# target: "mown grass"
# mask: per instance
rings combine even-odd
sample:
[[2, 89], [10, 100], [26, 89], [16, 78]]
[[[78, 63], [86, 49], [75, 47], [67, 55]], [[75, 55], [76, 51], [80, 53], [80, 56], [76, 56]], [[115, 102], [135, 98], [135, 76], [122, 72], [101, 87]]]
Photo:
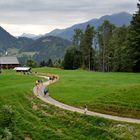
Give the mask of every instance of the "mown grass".
[[101, 118], [93, 117], [67, 111], [63, 110], [47, 104], [38, 99], [33, 95], [32, 90], [35, 82], [38, 78], [33, 76], [25, 75], [17, 75], [16, 73], [9, 71], [1, 73], [0, 78], [0, 109], [4, 105], [11, 105], [13, 109], [15, 115], [14, 119], [15, 127], [14, 136], [14, 140], [18, 140], [22, 139], [29, 138], [33, 140], [74, 140], [78, 139], [83, 140], [99, 140], [126, 139], [138, 139], [140, 136], [140, 125], [130, 124], [117, 122]]
[[136, 118], [140, 118], [140, 73], [107, 73], [95, 72], [91, 72], [80, 70], [73, 70], [75, 71], [67, 70], [55, 69], [47, 68], [44, 68], [40, 69], [36, 69], [35, 71], [45, 72], [57, 74], [60, 76], [60, 81], [50, 86], [49, 85], [50, 95], [60, 101], [74, 106], [79, 106], [77, 107], [83, 108], [86, 103], [89, 109], [90, 110], [116, 115], [132, 117]]

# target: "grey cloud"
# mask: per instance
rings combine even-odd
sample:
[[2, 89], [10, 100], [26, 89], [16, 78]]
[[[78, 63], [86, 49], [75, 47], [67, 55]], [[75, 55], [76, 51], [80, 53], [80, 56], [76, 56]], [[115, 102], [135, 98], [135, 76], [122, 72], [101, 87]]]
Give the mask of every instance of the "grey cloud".
[[106, 1], [98, 0], [49, 0], [1, 0], [0, 3], [0, 22], [2, 23], [17, 24], [41, 24], [39, 25], [48, 24], [59, 24], [63, 22], [67, 22], [72, 23], [79, 20], [79, 22], [87, 20], [94, 18], [98, 16], [102, 16], [106, 14], [109, 14], [124, 11], [129, 12], [133, 12], [136, 8], [136, 6], [137, 0], [124, 0], [120, 1], [114, 0], [104, 0]]

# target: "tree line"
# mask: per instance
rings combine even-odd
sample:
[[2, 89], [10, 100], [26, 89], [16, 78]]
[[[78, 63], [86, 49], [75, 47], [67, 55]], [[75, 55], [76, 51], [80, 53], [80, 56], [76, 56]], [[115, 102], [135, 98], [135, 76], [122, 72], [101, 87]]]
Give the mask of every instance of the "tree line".
[[110, 21], [104, 21], [104, 23], [99, 27], [95, 30], [93, 26], [87, 25], [85, 31], [84, 31], [80, 29], [76, 29], [74, 30], [74, 34], [72, 42], [72, 46], [68, 49], [65, 55], [63, 65], [64, 69], [75, 69], [82, 68], [90, 70], [107, 72], [114, 71], [129, 71], [140, 72], [140, 5], [139, 3], [137, 4], [138, 10], [133, 16], [130, 26], [127, 26], [117, 27], [109, 22]]

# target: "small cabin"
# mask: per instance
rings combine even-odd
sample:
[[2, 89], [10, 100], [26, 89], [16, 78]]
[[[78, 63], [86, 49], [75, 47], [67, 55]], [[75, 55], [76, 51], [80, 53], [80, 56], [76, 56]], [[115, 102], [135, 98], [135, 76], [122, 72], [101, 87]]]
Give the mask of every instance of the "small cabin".
[[6, 56], [4, 57], [0, 57], [0, 69], [12, 69], [19, 66], [20, 65], [18, 60], [17, 57], [12, 57]]
[[31, 67], [16, 67], [12, 70], [16, 70], [16, 72], [31, 73]]

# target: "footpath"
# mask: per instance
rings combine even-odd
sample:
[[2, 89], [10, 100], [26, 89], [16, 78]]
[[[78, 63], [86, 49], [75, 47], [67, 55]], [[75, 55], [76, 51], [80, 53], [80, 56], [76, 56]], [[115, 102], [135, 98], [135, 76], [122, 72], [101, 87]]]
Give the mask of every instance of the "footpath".
[[[46, 87], [50, 84], [52, 84], [59, 80], [60, 79], [57, 79], [53, 81], [50, 80], [46, 82], [43, 82], [43, 83], [39, 89], [39, 94], [38, 96], [36, 85], [33, 89], [34, 94], [40, 99], [45, 102], [58, 107], [62, 109], [68, 110], [71, 111], [80, 113], [92, 116], [95, 116], [104, 118], [113, 120], [118, 121], [132, 123], [140, 124], [140, 119], [129, 118], [125, 117], [114, 116], [106, 114], [99, 113], [83, 109], [78, 108], [68, 105], [67, 105], [56, 100], [49, 96], [44, 96], [44, 93], [43, 92], [45, 88]], [[47, 79], [49, 79], [49, 77], [45, 76], [37, 76], [39, 77]]]

